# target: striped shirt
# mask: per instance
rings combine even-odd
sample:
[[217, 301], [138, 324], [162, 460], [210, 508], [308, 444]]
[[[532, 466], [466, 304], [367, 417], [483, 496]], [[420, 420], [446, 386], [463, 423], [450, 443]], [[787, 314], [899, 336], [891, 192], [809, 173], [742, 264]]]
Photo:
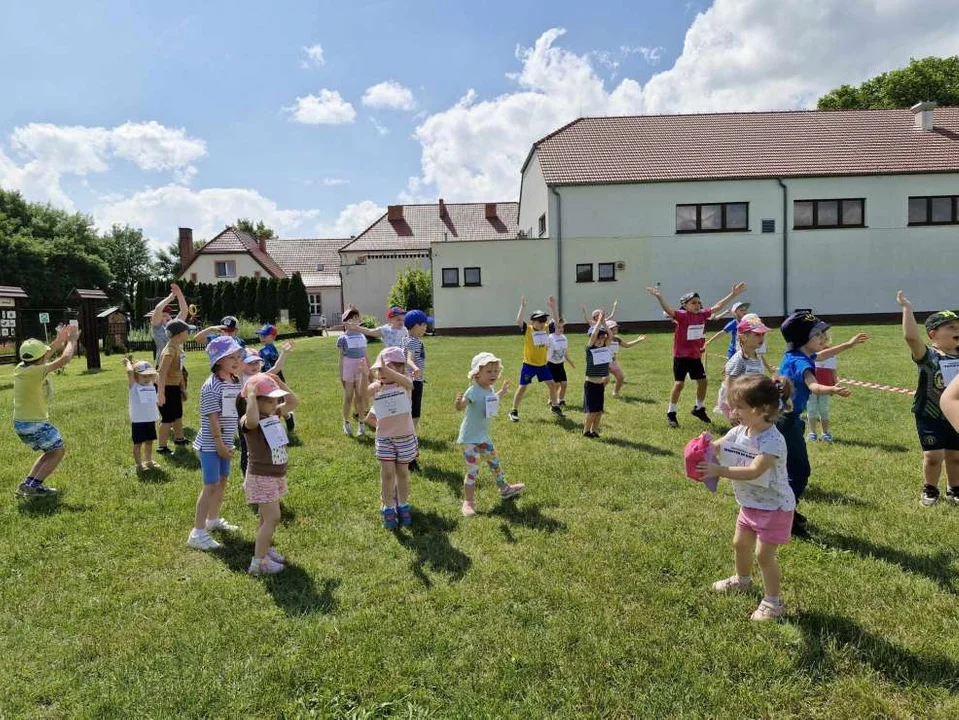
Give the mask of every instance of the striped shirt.
[[[366, 336], [358, 331], [349, 331], [338, 337], [337, 342], [337, 346], [341, 351], [343, 357], [351, 359], [361, 359], [367, 357], [367, 343]], [[349, 347], [348, 338], [353, 338], [358, 347]]]
[[215, 375], [210, 375], [204, 383], [200, 392], [201, 427], [193, 443], [194, 449], [203, 452], [217, 452], [217, 446], [211, 431], [210, 418], [211, 414], [218, 414], [222, 441], [228, 447], [232, 447], [237, 433], [239, 421], [236, 405], [236, 399], [242, 390], [240, 384], [235, 382], [225, 382]]
[[408, 356], [411, 355], [414, 363], [420, 370], [420, 380], [425, 381], [425, 374], [426, 358], [425, 347], [420, 339], [411, 335], [405, 339], [404, 346], [404, 350]]
[[609, 368], [609, 363], [595, 363], [594, 360], [592, 350], [599, 349], [600, 346], [591, 346], [587, 345], [586, 350], [586, 369], [585, 373], [587, 377], [608, 377], [610, 373]]

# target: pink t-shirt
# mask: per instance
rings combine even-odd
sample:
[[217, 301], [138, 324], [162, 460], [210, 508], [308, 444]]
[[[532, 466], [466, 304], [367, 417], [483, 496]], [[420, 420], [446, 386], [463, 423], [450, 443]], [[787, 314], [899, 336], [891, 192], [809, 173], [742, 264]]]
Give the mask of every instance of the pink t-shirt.
[[700, 358], [705, 344], [705, 324], [712, 314], [710, 308], [694, 313], [681, 309], [674, 311], [676, 324], [674, 335], [674, 343], [673, 354], [675, 358], [691, 358], [696, 359]]
[[[406, 393], [407, 399], [407, 408], [405, 412], [399, 414], [380, 417], [378, 412], [377, 416], [376, 438], [399, 438], [414, 435], [415, 431], [409, 403], [409, 393]], [[371, 386], [374, 405], [373, 409], [376, 410], [376, 396], [381, 392], [393, 391], [403, 389], [399, 384], [385, 384], [375, 381]]]

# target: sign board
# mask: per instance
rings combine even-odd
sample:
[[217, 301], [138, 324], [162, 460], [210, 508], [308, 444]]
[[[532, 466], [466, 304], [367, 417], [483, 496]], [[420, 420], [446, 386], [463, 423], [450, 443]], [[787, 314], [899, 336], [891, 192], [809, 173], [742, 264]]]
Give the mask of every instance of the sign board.
[[2, 310], [0, 313], [0, 339], [7, 340], [16, 338], [17, 314], [17, 310]]
[[15, 307], [15, 298], [0, 298], [0, 307]]
[[39, 313], [39, 322], [42, 324], [49, 324], [50, 320], [50, 318], [49, 313]]

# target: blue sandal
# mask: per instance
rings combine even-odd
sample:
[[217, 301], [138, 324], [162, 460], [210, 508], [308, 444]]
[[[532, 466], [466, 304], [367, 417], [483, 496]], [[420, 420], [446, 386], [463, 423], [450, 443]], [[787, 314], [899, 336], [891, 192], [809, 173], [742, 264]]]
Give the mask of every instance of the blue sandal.
[[383, 527], [387, 529], [396, 529], [398, 524], [397, 519], [397, 509], [394, 507], [386, 507], [381, 510]]

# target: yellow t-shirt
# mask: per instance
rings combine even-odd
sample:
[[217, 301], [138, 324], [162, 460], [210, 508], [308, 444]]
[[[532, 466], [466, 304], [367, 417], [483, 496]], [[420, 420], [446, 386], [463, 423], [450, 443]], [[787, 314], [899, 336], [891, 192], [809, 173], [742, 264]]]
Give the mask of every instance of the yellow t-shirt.
[[48, 403], [52, 397], [52, 387], [49, 380], [45, 362], [32, 365], [21, 363], [14, 370], [14, 410], [13, 417], [14, 421], [33, 422], [42, 422], [48, 419]]
[[546, 326], [540, 331], [535, 330], [529, 323], [523, 323], [524, 341], [524, 349], [523, 362], [528, 365], [535, 366], [545, 366], [547, 363], [549, 348], [548, 338], [549, 330]]

